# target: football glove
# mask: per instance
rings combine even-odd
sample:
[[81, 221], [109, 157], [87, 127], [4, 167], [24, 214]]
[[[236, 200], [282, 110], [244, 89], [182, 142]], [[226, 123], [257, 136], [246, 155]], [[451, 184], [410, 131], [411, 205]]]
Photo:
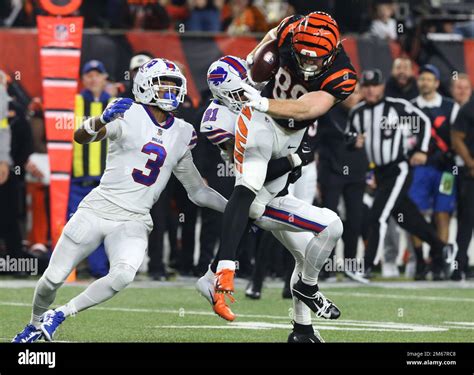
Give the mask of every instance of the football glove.
[[130, 108], [133, 103], [133, 100], [129, 98], [119, 98], [109, 104], [101, 115], [100, 120], [103, 124], [109, 123], [118, 117], [122, 117], [125, 112]]
[[254, 88], [246, 83], [242, 82], [241, 85], [244, 91], [244, 95], [250, 100], [244, 104], [255, 109], [261, 112], [267, 112], [269, 108], [269, 102], [268, 98], [262, 97], [259, 91]]

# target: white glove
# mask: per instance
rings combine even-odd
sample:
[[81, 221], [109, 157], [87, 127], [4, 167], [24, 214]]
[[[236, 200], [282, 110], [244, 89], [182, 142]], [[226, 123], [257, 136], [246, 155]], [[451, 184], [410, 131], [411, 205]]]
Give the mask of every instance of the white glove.
[[245, 92], [244, 94], [250, 101], [244, 104], [255, 109], [261, 112], [267, 112], [269, 108], [269, 102], [268, 98], [262, 97], [259, 91], [254, 88], [246, 83], [242, 82], [241, 85]]
[[246, 62], [249, 68], [250, 67], [253, 65], [254, 61], [254, 55], [252, 54], [248, 54], [246, 58]]

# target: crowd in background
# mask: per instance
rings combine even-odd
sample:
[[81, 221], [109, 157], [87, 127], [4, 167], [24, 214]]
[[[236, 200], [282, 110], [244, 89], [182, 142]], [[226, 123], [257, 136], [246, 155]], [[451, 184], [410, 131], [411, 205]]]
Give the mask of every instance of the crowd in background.
[[[6, 173], [0, 160], [0, 187], [1, 213], [0, 254], [39, 257], [45, 266], [51, 250], [48, 210], [49, 204], [47, 178], [45, 168], [46, 142], [41, 99], [27, 100], [17, 83], [3, 74], [0, 81], [6, 92], [0, 92], [0, 101], [10, 98], [6, 114], [12, 131], [11, 164], [19, 168]], [[334, 108], [310, 130], [311, 142], [317, 161], [308, 167], [308, 177], [303, 182], [312, 186], [302, 194], [310, 195], [309, 200], [338, 212], [344, 220], [343, 257], [355, 260], [359, 248], [366, 246], [370, 200], [376, 185], [363, 152], [347, 149], [347, 125], [349, 110], [364, 98], [359, 89], [349, 99]], [[147, 264], [143, 267], [153, 280], [168, 280], [177, 274], [189, 276], [203, 275], [215, 253], [221, 231], [221, 214], [207, 209], [200, 209], [190, 202], [183, 188], [174, 177], [151, 211], [155, 226], [150, 236]], [[171, 1], [103, 1], [104, 9], [95, 8], [86, 11], [89, 2], [85, 1], [81, 10], [86, 18], [86, 27], [104, 27], [173, 28], [176, 22], [184, 22], [189, 30], [242, 32], [265, 31], [281, 18], [281, 9], [275, 11], [278, 15], [273, 23], [268, 19], [269, 12], [261, 11], [273, 1], [221, 1], [217, 0]], [[252, 229], [240, 247], [238, 276], [252, 279], [249, 297], [260, 291], [266, 276], [280, 277], [287, 280], [292, 268], [292, 258], [270, 234]], [[449, 87], [438, 86], [441, 77], [436, 67], [427, 72], [428, 78], [438, 82], [426, 93], [426, 83], [416, 74], [410, 58], [399, 58], [394, 61], [391, 74], [386, 80], [386, 95], [416, 101], [420, 97], [450, 97], [459, 107], [468, 103], [472, 94], [471, 81], [465, 73], [457, 74]], [[130, 80], [110, 83], [106, 68], [102, 62], [92, 59], [81, 68], [81, 97], [87, 111], [76, 115], [98, 115], [112, 98], [118, 96], [132, 97]], [[73, 165], [67, 218], [73, 214], [82, 198], [98, 184], [105, 167], [106, 140], [102, 142], [99, 156], [85, 146], [74, 145]], [[327, 1], [328, 7], [333, 7], [344, 31], [371, 32], [382, 38], [397, 39], [395, 18], [396, 8], [391, 2], [376, 3], [372, 20], [363, 18], [363, 13], [350, 10], [352, 2], [344, 2], [346, 10], [356, 17], [347, 17], [337, 11], [340, 1]], [[234, 180], [231, 165], [221, 159], [219, 151], [204, 137], [199, 136], [198, 146], [192, 151], [196, 164], [207, 183], [226, 197], [231, 196]], [[413, 253], [421, 244], [408, 240], [401, 257], [399, 240], [405, 235], [391, 222], [385, 242], [385, 257], [382, 262], [382, 277], [400, 277], [400, 265], [410, 278], [414, 277]], [[104, 249], [100, 246], [78, 270], [85, 276], [102, 277], [109, 271]], [[194, 125], [197, 131], [211, 92], [204, 92], [197, 110], [188, 98], [176, 114]], [[26, 1], [12, 24], [18, 26], [35, 26], [30, 12], [35, 12], [35, 1]], [[142, 64], [152, 57], [148, 52], [141, 52], [130, 60], [130, 79]], [[310, 10], [303, 1], [289, 1], [283, 12], [305, 14]], [[122, 10], [121, 5], [129, 12], [128, 24], [113, 24]], [[471, 277], [468, 266], [453, 276], [455, 280]], [[335, 270], [328, 267], [320, 278], [334, 279]], [[346, 164], [353, 172], [346, 176], [340, 172]], [[463, 247], [469, 246], [470, 236], [463, 234]], [[455, 202], [447, 220], [454, 214], [459, 205]], [[448, 145], [454, 161], [456, 157], [452, 145]], [[466, 198], [464, 192], [457, 194], [457, 200]], [[458, 155], [454, 165], [463, 165]], [[300, 183], [293, 192], [305, 187]], [[97, 167], [92, 171], [90, 167], [94, 162]], [[472, 227], [462, 230], [472, 233]], [[287, 287], [283, 294], [290, 295]]]

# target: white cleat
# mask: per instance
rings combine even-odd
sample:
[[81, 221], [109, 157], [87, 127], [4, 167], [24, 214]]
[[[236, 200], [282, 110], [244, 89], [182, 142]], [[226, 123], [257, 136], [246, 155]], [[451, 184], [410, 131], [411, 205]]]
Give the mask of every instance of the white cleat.
[[214, 277], [212, 280], [209, 276], [207, 272], [205, 275], [198, 279], [198, 280], [195, 285], [197, 290], [211, 305], [212, 306], [214, 306], [215, 302], [214, 298], [215, 288], [215, 284]]

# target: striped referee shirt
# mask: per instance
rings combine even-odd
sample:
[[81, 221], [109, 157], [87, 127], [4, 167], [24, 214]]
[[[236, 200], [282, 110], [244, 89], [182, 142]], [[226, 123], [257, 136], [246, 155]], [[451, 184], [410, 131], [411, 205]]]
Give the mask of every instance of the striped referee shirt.
[[431, 135], [431, 121], [421, 110], [405, 99], [388, 97], [384, 97], [381, 101], [375, 104], [369, 104], [363, 101], [354, 107], [350, 112], [347, 127], [348, 131], [365, 134], [365, 148], [368, 159], [377, 166], [383, 166], [408, 159], [408, 152], [412, 150], [428, 152]]

